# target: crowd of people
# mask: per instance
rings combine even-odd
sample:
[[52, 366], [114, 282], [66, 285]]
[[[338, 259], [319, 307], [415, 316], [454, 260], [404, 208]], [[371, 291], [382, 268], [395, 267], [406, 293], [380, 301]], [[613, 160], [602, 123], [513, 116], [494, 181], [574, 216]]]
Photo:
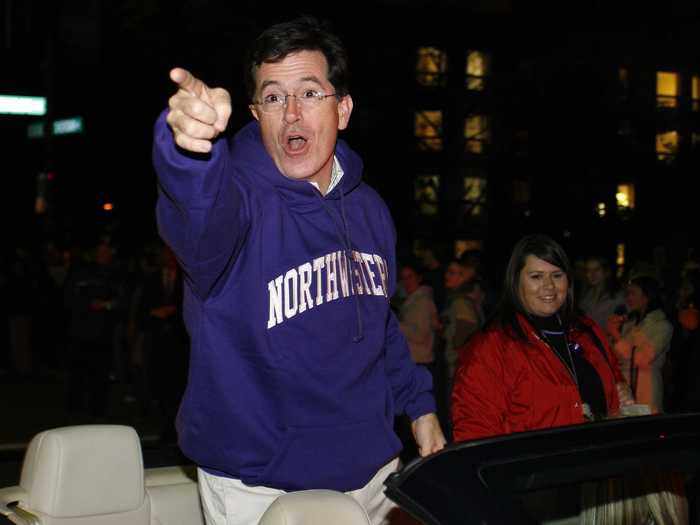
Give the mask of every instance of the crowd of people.
[[[669, 288], [652, 266], [634, 264], [620, 277], [607, 259], [598, 255], [579, 257], [572, 265], [557, 243], [543, 236], [530, 236], [517, 245], [501, 282], [486, 277], [481, 250], [471, 250], [450, 258], [431, 246], [399, 258], [397, 266], [398, 288], [390, 300], [414, 361], [431, 372], [441, 424], [454, 441], [599, 419], [615, 415], [625, 402], [646, 406], [650, 413], [700, 411], [700, 390], [692, 374], [700, 354], [698, 298], [700, 291], [700, 270], [692, 259], [678, 269], [677, 287]], [[126, 399], [137, 404], [139, 414], [167, 422], [162, 429], [164, 439], [175, 441], [174, 420], [186, 380], [189, 344], [182, 317], [183, 276], [172, 251], [158, 240], [144, 247], [142, 252], [123, 258], [110, 235], [101, 235], [92, 244], [71, 250], [48, 241], [39, 251], [20, 246], [3, 255], [0, 275], [4, 336], [0, 370], [27, 378], [47, 372], [66, 373], [66, 409], [73, 421], [108, 421], [110, 417], [110, 385], [118, 380], [126, 384]], [[525, 391], [542, 391], [524, 404], [538, 403], [537, 412], [518, 413], [509, 403], [515, 378], [522, 382], [522, 371], [556, 371], [570, 387], [552, 395], [550, 382], [530, 374]], [[580, 396], [583, 410], [561, 411], [562, 402], [575, 405]], [[407, 432], [398, 431], [408, 451], [413, 451]], [[525, 350], [528, 344], [540, 349], [534, 354]]]
[[[442, 419], [447, 426], [452, 424], [449, 407], [459, 360], [467, 359], [470, 372], [479, 367], [471, 363], [481, 353], [474, 349], [483, 344], [487, 349], [483, 354], [494, 358], [493, 348], [498, 346], [493, 340], [484, 341], [485, 334], [494, 333], [494, 326], [511, 326], [518, 337], [534, 334], [540, 343], [556, 351], [543, 354], [561, 359], [572, 372], [582, 372], [571, 365], [566, 349], [552, 334], [568, 330], [582, 323], [591, 340], [580, 346], [588, 351], [601, 348], [607, 360], [613, 362], [616, 381], [629, 386], [635, 404], [647, 406], [650, 413], [700, 411], [700, 396], [691, 372], [698, 363], [698, 319], [697, 299], [700, 271], [692, 257], [674, 271], [678, 276], [673, 287], [665, 283], [659, 270], [648, 264], [632, 264], [619, 273], [607, 259], [599, 254], [581, 255], [570, 265], [567, 254], [560, 251], [555, 261], [545, 259], [567, 277], [565, 289], [559, 290], [554, 311], [547, 316], [540, 310], [528, 308], [527, 298], [519, 287], [521, 275], [529, 269], [521, 253], [519, 264], [512, 260], [500, 282], [495, 278], [488, 279], [482, 263], [483, 253], [472, 249], [456, 257], [443, 257], [443, 262], [435, 264], [437, 248], [425, 248], [401, 258], [399, 290], [393, 304], [415, 361], [429, 368], [434, 377], [439, 398], [450, 400], [443, 407]], [[562, 250], [554, 241], [542, 237], [535, 239], [549, 250]], [[484, 377], [477, 379], [461, 376], [460, 381], [484, 386]], [[476, 399], [487, 399], [483, 392], [472, 392]], [[597, 361], [597, 355], [587, 355], [587, 361]], [[556, 296], [552, 293], [538, 292], [543, 297]], [[442, 274], [442, 281], [429, 275]], [[426, 260], [431, 261], [432, 269], [428, 270]], [[555, 321], [549, 318], [553, 312], [557, 314]]]
[[[121, 258], [110, 235], [102, 235], [92, 245], [69, 249], [47, 241], [40, 249], [18, 246], [3, 255], [0, 276], [2, 290], [3, 340], [0, 369], [20, 377], [51, 371], [65, 371], [67, 378], [67, 412], [107, 418], [109, 409], [107, 385], [116, 378], [126, 382], [129, 399], [135, 399], [145, 414], [159, 403], [173, 418], [186, 374], [188, 340], [182, 320], [182, 278], [176, 259], [166, 245], [156, 241], [144, 247], [142, 253]], [[700, 391], [692, 376], [698, 354], [700, 270], [692, 260], [679, 269], [676, 288], [668, 288], [653, 267], [632, 265], [621, 279], [606, 257], [593, 255], [580, 257], [571, 270], [573, 301], [570, 308], [593, 322], [598, 338], [606, 341], [625, 382], [631, 387], [637, 403], [647, 405], [652, 413], [700, 410]], [[497, 298], [504, 292], [486, 279], [480, 250], [470, 250], [457, 257], [443, 256], [437, 248], [424, 248], [397, 261], [398, 288], [391, 302], [415, 362], [427, 368], [432, 376], [443, 426], [450, 428], [449, 408], [457, 366], [472, 337], [499, 313]], [[149, 363], [169, 362], [167, 375]]]
[[[483, 301], [492, 291], [485, 282], [478, 252], [469, 252], [445, 265], [443, 287], [447, 292], [441, 304], [436, 305], [425, 282], [426, 271], [407, 256], [401, 266], [402, 295], [395, 302], [400, 323], [416, 361], [431, 370], [438, 399], [448, 399], [441, 407], [441, 420], [455, 442], [627, 416], [700, 410], [700, 398], [692, 372], [698, 364], [698, 313], [695, 296], [698, 270], [692, 259], [678, 269], [678, 287], [669, 287], [649, 265], [636, 263], [618, 280], [608, 261], [599, 255], [584, 256], [574, 265], [560, 244], [544, 234], [524, 236], [514, 247], [503, 276], [498, 302]], [[607, 480], [580, 488], [563, 488], [539, 502], [551, 502], [533, 509], [545, 521], [567, 500], [585, 523], [688, 523], [688, 513], [683, 477], [674, 472], [653, 472], [639, 478]], [[625, 493], [629, 506], [616, 503]], [[434, 342], [430, 352], [424, 346], [430, 341]]]
[[47, 241], [38, 246], [18, 246], [3, 255], [0, 261], [0, 297], [2, 301], [2, 337], [0, 369], [11, 380], [28, 382], [50, 376], [63, 378], [66, 422], [104, 422], [114, 420], [118, 404], [133, 405], [131, 412], [135, 419], [152, 419], [160, 428], [160, 439], [175, 442], [173, 421], [186, 379], [188, 352], [188, 340], [182, 319], [182, 282], [180, 269], [171, 251], [159, 240], [147, 243], [132, 253], [122, 253], [112, 234], [97, 234], [84, 242], [62, 245], [54, 241]]

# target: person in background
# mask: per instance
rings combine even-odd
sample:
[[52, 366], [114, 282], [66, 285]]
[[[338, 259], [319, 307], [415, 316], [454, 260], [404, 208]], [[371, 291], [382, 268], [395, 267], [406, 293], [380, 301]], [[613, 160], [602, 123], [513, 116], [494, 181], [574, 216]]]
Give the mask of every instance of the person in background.
[[400, 329], [407, 341], [410, 352], [414, 362], [426, 366], [434, 376], [433, 366], [435, 361], [434, 348], [434, 341], [435, 333], [439, 326], [439, 321], [437, 311], [432, 294], [432, 289], [423, 283], [423, 270], [418, 261], [409, 259], [402, 262], [399, 274], [399, 282], [407, 295], [401, 305], [398, 314]]
[[472, 337], [461, 354], [460, 363], [455, 376], [452, 397], [452, 421], [454, 441], [581, 423], [617, 414], [621, 403], [632, 404], [631, 395], [603, 332], [595, 322], [575, 311], [569, 260], [561, 246], [546, 235], [531, 235], [523, 238], [515, 245], [506, 270], [502, 295], [494, 316], [482, 331]]
[[588, 256], [584, 262], [584, 280], [582, 292], [578, 301], [578, 307], [601, 327], [606, 330], [607, 319], [624, 303], [624, 295], [618, 284], [609, 261], [605, 258], [600, 256]]
[[479, 307], [473, 299], [476, 286], [474, 282], [476, 275], [476, 269], [471, 265], [461, 260], [457, 259], [450, 262], [445, 273], [444, 281], [447, 292], [445, 307], [441, 313], [442, 333], [444, 344], [444, 352], [447, 369], [447, 392], [450, 396], [452, 382], [458, 359], [459, 348], [465, 344], [470, 336], [480, 328], [482, 321]]
[[[428, 369], [433, 379], [433, 390], [436, 395], [437, 414], [441, 415], [445, 409], [438, 394], [442, 392], [442, 377], [437, 368], [434, 349], [435, 335], [440, 325], [436, 306], [434, 302], [432, 289], [423, 283], [423, 269], [419, 260], [410, 257], [400, 260], [399, 281], [399, 286], [405, 294], [398, 308], [397, 314], [401, 332], [406, 339], [412, 357], [415, 363]], [[401, 457], [405, 463], [416, 457], [417, 451], [412, 438], [410, 419], [404, 416], [396, 419], [396, 430], [404, 446]]]
[[613, 314], [608, 320], [607, 327], [611, 337], [613, 350], [618, 359], [621, 370], [631, 388], [637, 403], [648, 405], [652, 413], [662, 412], [664, 408], [663, 396], [664, 392], [663, 372], [673, 333], [673, 326], [668, 320], [662, 308], [662, 301], [659, 283], [653, 276], [639, 276], [630, 280], [625, 289], [625, 301], [628, 311], [626, 315]]
[[161, 424], [160, 440], [164, 443], [171, 443], [176, 441], [175, 420], [178, 406], [186, 384], [188, 361], [188, 338], [182, 318], [182, 276], [174, 254], [167, 246], [163, 245], [159, 254], [157, 270], [146, 277], [138, 293], [138, 300], [135, 306], [137, 330], [143, 334], [143, 366], [145, 387], [140, 391], [146, 396], [146, 402], [157, 401]]
[[64, 294], [69, 316], [68, 338], [69, 344], [67, 361], [68, 401], [68, 411], [73, 418], [87, 415], [97, 421], [104, 420], [110, 415], [110, 374], [113, 368], [118, 325], [125, 313], [128, 302], [125, 276], [115, 260], [115, 249], [109, 236], [101, 236], [94, 246], [93, 259], [81, 264], [76, 264], [67, 277], [64, 288]]
[[433, 289], [433, 299], [439, 312], [444, 305], [445, 297], [444, 278], [445, 268], [443, 263], [442, 248], [438, 242], [424, 246], [419, 252], [420, 261], [423, 267], [423, 279], [425, 284]]
[[383, 480], [398, 468], [401, 443], [392, 428], [396, 415], [407, 414], [421, 456], [440, 450], [446, 442], [436, 416], [430, 373], [414, 363], [388, 300], [395, 293], [395, 226], [385, 202], [362, 179], [363, 161], [337, 134], [348, 125], [354, 102], [349, 93], [347, 54], [340, 39], [317, 19], [303, 17], [269, 27], [255, 40], [247, 60], [246, 85], [253, 120], [230, 139], [223, 135], [232, 111], [230, 94], [224, 88], [213, 88], [183, 69], [175, 67], [169, 75], [178, 89], [155, 125], [153, 159], [160, 187], [157, 209], [160, 234], [177, 256], [185, 277], [183, 313], [191, 342], [188, 384], [177, 418], [178, 442], [184, 453], [198, 465], [198, 481], [207, 524], [256, 524], [269, 505], [288, 490], [331, 489], [349, 493], [365, 507], [373, 523], [383, 523], [395, 505], [384, 495]]
[[675, 306], [676, 316], [669, 357], [672, 363], [671, 384], [671, 398], [666, 407], [675, 412], [700, 410], [700, 383], [695, 378], [700, 365], [700, 309], [700, 270], [692, 269], [683, 272], [683, 276], [678, 291], [678, 296]]

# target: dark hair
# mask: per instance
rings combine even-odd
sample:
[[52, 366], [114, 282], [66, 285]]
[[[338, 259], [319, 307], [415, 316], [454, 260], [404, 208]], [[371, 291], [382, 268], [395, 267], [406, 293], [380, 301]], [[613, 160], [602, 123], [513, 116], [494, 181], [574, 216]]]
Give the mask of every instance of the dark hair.
[[641, 290], [648, 300], [648, 304], [645, 313], [640, 317], [639, 322], [650, 312], [663, 307], [662, 295], [659, 281], [653, 277], [644, 275], [633, 278], [629, 282], [629, 284], [638, 286]]
[[421, 261], [416, 257], [412, 255], [408, 255], [403, 257], [399, 260], [399, 269], [408, 268], [412, 269], [418, 276], [423, 276], [425, 272], [425, 268]]
[[600, 255], [590, 255], [585, 258], [584, 263], [590, 261], [595, 261], [600, 265], [605, 275], [602, 285], [605, 293], [612, 297], [620, 290], [620, 286], [615, 274], [613, 267], [610, 261], [607, 257]]
[[566, 300], [559, 313], [562, 323], [566, 325], [574, 318], [573, 275], [571, 264], [565, 251], [558, 243], [548, 236], [541, 234], [527, 235], [519, 240], [514, 247], [506, 269], [502, 294], [493, 319], [499, 321], [504, 328], [511, 328], [515, 337], [525, 339], [526, 337], [521, 328], [517, 318], [517, 313], [530, 317], [522, 303], [520, 296], [520, 275], [528, 256], [533, 255], [561, 269], [566, 275], [569, 283]]
[[303, 16], [292, 20], [271, 26], [260, 34], [254, 42], [248, 53], [244, 76], [248, 96], [251, 101], [255, 98], [257, 68], [264, 63], [274, 63], [283, 60], [290, 54], [302, 51], [320, 51], [324, 56], [328, 65], [328, 79], [335, 89], [337, 96], [342, 97], [349, 93], [349, 71], [347, 54], [344, 46], [340, 39], [330, 31], [330, 27], [328, 23], [309, 16]]
[[482, 259], [482, 255], [480, 250], [471, 249], [464, 252], [460, 255], [458, 262], [461, 266], [474, 269], [477, 274], [481, 276]]

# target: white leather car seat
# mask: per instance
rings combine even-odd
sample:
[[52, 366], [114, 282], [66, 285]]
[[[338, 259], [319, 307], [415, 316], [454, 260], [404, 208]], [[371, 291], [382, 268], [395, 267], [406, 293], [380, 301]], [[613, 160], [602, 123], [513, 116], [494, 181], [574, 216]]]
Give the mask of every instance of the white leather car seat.
[[25, 455], [19, 485], [0, 489], [0, 512], [19, 525], [204, 525], [196, 478], [196, 469], [191, 466], [178, 466], [149, 469], [144, 473], [140, 439], [132, 427], [117, 425], [81, 425], [48, 430], [37, 434], [30, 443]]
[[360, 503], [350, 496], [343, 493], [329, 490], [307, 490], [288, 493], [277, 498], [262, 516], [258, 525], [372, 525], [365, 510]]
[[131, 427], [114, 425], [82, 425], [48, 430], [36, 435], [30, 443], [25, 456], [18, 489], [14, 493], [18, 500], [9, 517], [13, 522], [21, 524], [63, 525], [150, 525], [150, 504], [145, 492], [144, 473], [139, 437]]

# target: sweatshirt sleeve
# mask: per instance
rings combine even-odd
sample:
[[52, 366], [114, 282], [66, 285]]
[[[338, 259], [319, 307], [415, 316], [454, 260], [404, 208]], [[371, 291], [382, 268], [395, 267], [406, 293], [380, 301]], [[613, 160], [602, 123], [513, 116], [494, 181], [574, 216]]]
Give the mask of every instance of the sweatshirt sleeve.
[[432, 392], [432, 379], [428, 370], [424, 367], [415, 364], [411, 357], [405, 338], [400, 331], [399, 324], [393, 312], [389, 309], [387, 321], [385, 345], [386, 353], [386, 365], [387, 373], [392, 389], [396, 414], [406, 413], [412, 421], [423, 415], [436, 411], [435, 401]]
[[171, 131], [165, 119], [167, 111], [163, 111], [155, 124], [153, 150], [153, 164], [158, 177], [158, 198], [156, 211], [159, 233], [176, 254], [196, 295], [201, 298], [206, 297], [240, 250], [248, 230], [250, 213], [246, 196], [231, 173], [229, 144], [222, 138], [215, 142], [211, 153], [206, 155], [190, 154], [178, 148], [174, 142]]

